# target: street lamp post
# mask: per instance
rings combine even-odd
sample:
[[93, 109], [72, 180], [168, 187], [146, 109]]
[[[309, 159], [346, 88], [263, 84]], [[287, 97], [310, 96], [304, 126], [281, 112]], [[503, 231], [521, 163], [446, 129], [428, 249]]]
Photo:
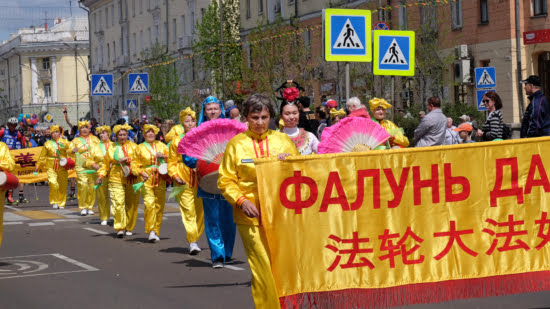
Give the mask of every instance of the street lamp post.
[[77, 114], [76, 120], [78, 123], [79, 119], [79, 102], [78, 83], [78, 73], [77, 54], [77, 47], [76, 45], [74, 50], [75, 54], [74, 56], [75, 64], [75, 76], [76, 94], [76, 116]]

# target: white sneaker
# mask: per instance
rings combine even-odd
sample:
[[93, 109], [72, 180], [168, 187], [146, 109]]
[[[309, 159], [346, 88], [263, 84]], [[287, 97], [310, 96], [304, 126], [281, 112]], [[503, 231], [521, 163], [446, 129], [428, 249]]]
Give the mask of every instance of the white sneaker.
[[88, 215], [92, 215], [95, 213], [90, 209], [88, 209], [87, 212]]
[[102, 220], [104, 221], [101, 221], [100, 225], [105, 226], [107, 225], [107, 221], [106, 220]]
[[148, 238], [149, 242], [155, 243], [156, 242], [160, 240], [154, 231], [151, 231]]
[[53, 204], [53, 209], [58, 209], [59, 208], [58, 204]]
[[59, 209], [65, 209], [65, 207], [63, 206], [59, 206]]
[[87, 210], [86, 209], [82, 209], [81, 214], [81, 216], [86, 216], [87, 214]]
[[131, 236], [134, 234], [130, 231], [126, 231], [125, 234], [127, 236]]
[[196, 255], [201, 252], [201, 250], [199, 246], [194, 242], [192, 243], [190, 243], [189, 249], [190, 255]]
[[123, 230], [121, 230], [117, 232], [117, 237], [119, 238], [123, 238], [124, 234], [125, 234]]
[[214, 269], [223, 268], [224, 266], [223, 262], [219, 261], [217, 261], [213, 263], [212, 266]]

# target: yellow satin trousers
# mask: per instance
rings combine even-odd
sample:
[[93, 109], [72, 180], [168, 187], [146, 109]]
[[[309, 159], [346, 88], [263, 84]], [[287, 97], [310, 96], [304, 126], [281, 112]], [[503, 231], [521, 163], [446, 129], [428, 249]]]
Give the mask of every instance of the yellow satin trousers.
[[[204, 216], [202, 199], [197, 197], [197, 190], [187, 186], [177, 197], [183, 224], [186, 230], [188, 244], [189, 243], [197, 242], [204, 231]], [[174, 190], [180, 186], [175, 186]]]
[[96, 195], [99, 213], [99, 217], [101, 221], [106, 221], [109, 219], [111, 211], [110, 206], [110, 202], [108, 190], [109, 185], [109, 181], [107, 177], [103, 179], [103, 184], [95, 191]]
[[59, 168], [57, 171], [52, 168], [48, 168], [47, 171], [49, 190], [49, 202], [51, 205], [56, 204], [60, 207], [65, 207], [67, 194], [68, 176], [67, 170], [63, 168]]
[[2, 242], [3, 236], [3, 217], [4, 213], [5, 197], [5, 192], [4, 190], [0, 190], [0, 247]]
[[139, 193], [134, 193], [132, 186], [132, 184], [122, 184], [113, 182], [109, 182], [109, 192], [114, 211], [113, 213], [114, 217], [114, 223], [113, 228], [117, 231], [123, 230], [128, 231], [132, 231], [135, 227], [137, 219], [137, 214], [139, 199]]
[[268, 252], [267, 241], [264, 231], [259, 226], [238, 224], [237, 227], [242, 240], [245, 251], [252, 275], [251, 287], [253, 300], [256, 308], [280, 308], [280, 303], [274, 278], [271, 269], [271, 265]]
[[166, 196], [166, 184], [164, 181], [160, 181], [159, 185], [155, 187], [145, 185], [141, 188], [141, 192], [143, 197], [144, 205], [144, 209], [145, 233], [148, 234], [153, 230], [157, 236], [160, 235], [160, 231], [162, 222]]
[[97, 173], [89, 174], [81, 173], [77, 173], [77, 196], [79, 209], [85, 209], [92, 210], [95, 203], [96, 196], [96, 192], [93, 187], [97, 179]]

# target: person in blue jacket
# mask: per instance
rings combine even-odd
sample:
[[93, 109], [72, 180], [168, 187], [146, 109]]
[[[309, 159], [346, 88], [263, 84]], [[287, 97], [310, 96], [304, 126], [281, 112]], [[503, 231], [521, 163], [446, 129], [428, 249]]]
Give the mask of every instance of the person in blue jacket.
[[[232, 207], [221, 194], [216, 194], [208, 193], [199, 186], [197, 196], [203, 200], [205, 223], [205, 231], [211, 252], [212, 268], [222, 268], [226, 264], [232, 262], [232, 254], [235, 240], [236, 228], [233, 218]], [[222, 103], [215, 97], [209, 95], [202, 103], [202, 107], [198, 121], [199, 126], [204, 122], [220, 118], [225, 118], [224, 107]], [[197, 165], [197, 159], [183, 155], [183, 162], [189, 167], [194, 169]]]
[[520, 134], [521, 138], [546, 136], [550, 136], [550, 106], [545, 96], [541, 90], [541, 81], [539, 77], [535, 75], [531, 75], [526, 79], [521, 81], [521, 83], [525, 84], [524, 89], [529, 97], [530, 102], [523, 116], [522, 124]]

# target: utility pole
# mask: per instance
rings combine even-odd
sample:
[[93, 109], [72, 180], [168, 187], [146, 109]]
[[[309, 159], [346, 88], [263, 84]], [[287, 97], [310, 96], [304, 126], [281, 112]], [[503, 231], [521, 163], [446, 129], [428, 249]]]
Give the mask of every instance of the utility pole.
[[75, 69], [75, 76], [76, 94], [76, 115], [77, 113], [76, 122], [80, 121], [79, 120], [79, 104], [78, 81], [78, 73], [77, 54], [77, 45], [75, 45], [74, 48]]
[[220, 41], [221, 61], [221, 67], [222, 87], [222, 102], [226, 101], [225, 100], [225, 85], [224, 64], [224, 49], [223, 24], [223, 0], [219, 0], [220, 20]]

